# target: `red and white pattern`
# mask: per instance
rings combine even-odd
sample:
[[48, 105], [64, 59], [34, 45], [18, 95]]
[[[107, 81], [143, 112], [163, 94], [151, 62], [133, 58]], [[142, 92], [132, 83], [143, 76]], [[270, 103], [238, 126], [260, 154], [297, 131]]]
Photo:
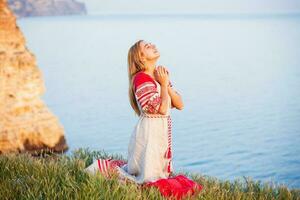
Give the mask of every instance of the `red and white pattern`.
[[156, 82], [148, 75], [142, 72], [140, 72], [136, 74], [136, 75], [133, 82], [133, 86], [135, 94], [135, 97], [137, 101], [140, 108], [146, 113], [157, 114], [161, 103], [161, 101], [160, 92], [157, 87]]
[[170, 159], [168, 163], [167, 169], [168, 173], [171, 173], [173, 171], [172, 168], [172, 147], [171, 149], [172, 143], [172, 137], [171, 139], [172, 133], [171, 134], [172, 126], [172, 121], [170, 116], [168, 116], [168, 148], [166, 154], [166, 158]]
[[[183, 175], [181, 174], [175, 176], [166, 178], [161, 178], [157, 180], [143, 183], [141, 188], [156, 187], [165, 198], [168, 199], [170, 198], [180, 200], [184, 198], [188, 195], [194, 195], [199, 193], [203, 188], [203, 186]], [[110, 158], [108, 159], [99, 159], [91, 165], [89, 167], [87, 171], [89, 172], [98, 171], [107, 178], [112, 178], [112, 173], [117, 172], [118, 174], [118, 168], [123, 166], [128, 163], [123, 160], [119, 160]], [[119, 179], [120, 183], [126, 183], [126, 179], [120, 176]], [[97, 168], [95, 165], [97, 162]]]
[[110, 158], [106, 159], [98, 159], [97, 162], [99, 170], [100, 173], [107, 177], [110, 177], [112, 172], [114, 172], [118, 166], [119, 167], [120, 167], [127, 163], [126, 162], [122, 160], [118, 160]]

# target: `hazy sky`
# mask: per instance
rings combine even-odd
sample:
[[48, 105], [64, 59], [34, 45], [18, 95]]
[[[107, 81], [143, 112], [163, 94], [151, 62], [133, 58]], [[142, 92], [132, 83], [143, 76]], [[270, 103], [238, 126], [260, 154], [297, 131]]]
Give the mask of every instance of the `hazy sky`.
[[85, 3], [90, 14], [97, 13], [155, 13], [166, 13], [179, 12], [186, 13], [190, 12], [195, 13], [257, 13], [300, 12], [300, 0], [77, 0]]

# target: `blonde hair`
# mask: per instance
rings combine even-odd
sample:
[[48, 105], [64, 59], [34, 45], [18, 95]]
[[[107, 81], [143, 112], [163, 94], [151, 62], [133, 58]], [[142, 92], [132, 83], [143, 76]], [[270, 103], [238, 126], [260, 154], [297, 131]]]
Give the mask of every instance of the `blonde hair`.
[[140, 43], [144, 41], [145, 40], [140, 40], [135, 43], [135, 44], [131, 46], [128, 52], [128, 71], [129, 85], [129, 89], [128, 93], [131, 107], [132, 107], [135, 113], [139, 116], [141, 114], [136, 100], [133, 88], [133, 78], [135, 74], [146, 69], [145, 66], [141, 60], [141, 57], [142, 53], [140, 47]]

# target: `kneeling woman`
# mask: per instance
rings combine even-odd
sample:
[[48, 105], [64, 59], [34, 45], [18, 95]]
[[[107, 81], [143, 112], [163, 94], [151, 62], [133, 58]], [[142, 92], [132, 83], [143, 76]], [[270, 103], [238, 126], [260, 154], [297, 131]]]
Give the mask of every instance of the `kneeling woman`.
[[172, 168], [171, 131], [171, 121], [170, 112], [171, 108], [183, 109], [183, 104], [182, 99], [179, 93], [175, 91], [169, 79], [169, 73], [167, 69], [161, 66], [155, 66], [160, 55], [154, 44], [139, 40], [129, 49], [128, 56], [129, 95], [131, 106], [139, 118], [129, 141], [127, 162], [121, 160], [107, 159], [99, 159], [87, 168], [86, 170], [93, 173], [99, 171], [104, 174], [112, 170], [117, 172], [121, 181], [126, 180], [130, 180], [136, 183], [145, 185], [157, 187], [164, 197], [175, 196], [180, 198], [188, 194], [194, 194], [202, 190], [202, 186], [183, 175], [172, 176], [173, 166]]
[[157, 180], [161, 178], [168, 178], [171, 174], [173, 170], [172, 165], [171, 136], [171, 124], [170, 109], [175, 107], [180, 110], [184, 107], [181, 96], [174, 90], [169, 79], [169, 73], [165, 67], [155, 65], [160, 56], [159, 52], [154, 44], [148, 43], [140, 39], [129, 49], [128, 56], [129, 95], [131, 105], [135, 112], [140, 117], [131, 136], [128, 148], [128, 163], [119, 170], [122, 175], [138, 183], [142, 183]]

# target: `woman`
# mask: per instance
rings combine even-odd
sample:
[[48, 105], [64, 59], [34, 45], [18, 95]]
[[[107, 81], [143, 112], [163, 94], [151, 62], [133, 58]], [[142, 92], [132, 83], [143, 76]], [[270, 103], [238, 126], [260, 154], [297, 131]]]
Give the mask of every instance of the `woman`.
[[202, 186], [183, 175], [171, 176], [173, 171], [172, 164], [171, 137], [171, 125], [170, 108], [176, 108], [179, 110], [183, 110], [183, 102], [179, 93], [175, 91], [169, 79], [169, 72], [165, 67], [159, 66], [156, 67], [156, 63], [160, 55], [155, 45], [139, 39], [129, 50], [128, 55], [129, 96], [130, 103], [134, 111], [139, 117], [138, 121], [130, 138], [128, 149], [128, 156], [127, 161], [112, 159], [99, 159], [89, 166], [86, 171], [93, 174], [98, 171], [110, 178], [110, 171], [116, 171], [121, 182], [129, 180], [147, 187], [157, 187], [163, 196], [167, 197], [174, 196], [180, 199], [186, 195], [191, 194], [195, 194], [202, 190]]
[[170, 108], [183, 109], [183, 102], [181, 96], [173, 88], [169, 78], [169, 73], [165, 67], [160, 66], [156, 67], [156, 63], [160, 55], [155, 45], [139, 39], [129, 50], [128, 55], [129, 96], [130, 103], [136, 114], [140, 117], [131, 136], [128, 148], [128, 163], [118, 170], [122, 175], [138, 183], [151, 182], [163, 178], [169, 178], [172, 172], [171, 129], [171, 125]]

